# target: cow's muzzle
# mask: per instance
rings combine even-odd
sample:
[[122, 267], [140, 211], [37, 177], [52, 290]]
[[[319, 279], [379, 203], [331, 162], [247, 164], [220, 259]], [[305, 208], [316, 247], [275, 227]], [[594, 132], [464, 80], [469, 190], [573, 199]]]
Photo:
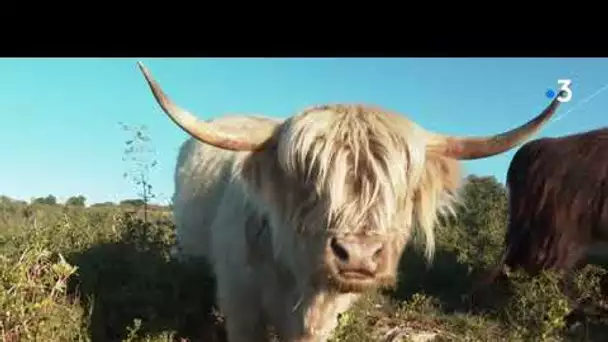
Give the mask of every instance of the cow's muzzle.
[[357, 291], [373, 287], [382, 281], [378, 279], [378, 275], [384, 274], [386, 270], [387, 249], [385, 241], [382, 237], [376, 236], [358, 235], [352, 234], [339, 237], [335, 236], [328, 239], [326, 252], [327, 254], [329, 266], [332, 271], [333, 281], [343, 288]]

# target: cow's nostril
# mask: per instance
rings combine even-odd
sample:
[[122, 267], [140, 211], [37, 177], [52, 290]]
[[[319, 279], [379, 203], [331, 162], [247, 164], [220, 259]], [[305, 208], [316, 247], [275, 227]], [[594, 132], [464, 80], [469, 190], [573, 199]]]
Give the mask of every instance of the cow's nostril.
[[348, 252], [345, 247], [343, 247], [335, 238], [331, 238], [330, 245], [331, 249], [337, 258], [344, 262], [347, 262], [349, 258]]

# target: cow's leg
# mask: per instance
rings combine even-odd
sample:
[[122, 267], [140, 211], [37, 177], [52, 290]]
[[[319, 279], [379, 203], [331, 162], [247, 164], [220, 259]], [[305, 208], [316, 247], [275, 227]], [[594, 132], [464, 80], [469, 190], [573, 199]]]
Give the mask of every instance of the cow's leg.
[[580, 246], [576, 245], [571, 248], [568, 254], [568, 256], [564, 263], [562, 268], [564, 271], [564, 278], [563, 287], [565, 295], [567, 296], [569, 300], [573, 301], [575, 297], [574, 288], [575, 284], [574, 284], [576, 272], [580, 270], [585, 264], [583, 259], [586, 253], [586, 249]]
[[227, 338], [228, 342], [264, 342], [268, 341], [268, 337], [264, 315], [258, 301], [259, 295], [253, 290], [250, 281], [249, 284], [245, 281], [239, 282], [235, 280], [223, 280], [226, 278], [218, 278], [217, 295], [217, 300], [219, 308], [225, 319], [225, 325]]

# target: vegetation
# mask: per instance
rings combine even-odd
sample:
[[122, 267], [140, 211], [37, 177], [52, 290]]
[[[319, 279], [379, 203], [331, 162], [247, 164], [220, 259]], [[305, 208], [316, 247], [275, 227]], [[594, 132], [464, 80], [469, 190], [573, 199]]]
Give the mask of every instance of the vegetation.
[[[72, 196], [62, 204], [52, 195], [32, 199], [29, 203], [0, 195], [0, 338], [2, 342], [29, 341], [223, 341], [222, 318], [214, 307], [214, 281], [204, 264], [180, 264], [171, 259], [169, 252], [175, 238], [170, 207], [150, 204], [154, 197], [148, 174], [156, 164], [144, 127], [122, 126], [134, 136], [126, 142], [125, 161], [130, 164], [125, 176], [132, 180], [140, 198], [87, 205], [85, 195]], [[607, 302], [601, 286], [607, 270], [599, 266], [588, 265], [577, 273], [568, 297], [562, 290], [561, 275], [549, 271], [532, 278], [520, 272], [510, 273], [472, 295], [475, 284], [500, 260], [507, 217], [505, 187], [491, 177], [469, 176], [462, 192], [461, 204], [455, 217], [445, 216], [437, 229], [437, 253], [431, 266], [423, 262], [421, 243], [416, 239], [406, 251], [400, 265], [401, 273], [397, 288], [370, 294], [339, 318], [339, 326], [332, 338], [332, 342], [407, 341], [608, 341]]]
[[125, 140], [125, 148], [123, 152], [123, 161], [128, 163], [128, 170], [122, 174], [125, 178], [129, 178], [136, 188], [137, 192], [141, 199], [135, 200], [131, 200], [132, 205], [143, 205], [144, 222], [147, 222], [148, 206], [151, 200], [156, 197], [152, 190], [152, 186], [150, 182], [150, 172], [157, 166], [157, 162], [155, 158], [155, 150], [152, 144], [145, 125], [137, 126], [131, 126], [120, 122], [123, 130], [131, 134], [131, 139]]
[[[3, 195], [0, 203], [0, 335], [4, 341], [222, 341], [222, 321], [213, 306], [213, 280], [203, 265], [182, 265], [170, 260], [169, 251], [174, 241], [174, 228], [167, 208], [157, 207], [148, 211], [149, 221], [144, 221], [142, 208], [130, 203], [83, 206], [77, 199], [63, 205], [53, 201], [18, 202]], [[424, 263], [420, 247], [414, 244], [407, 251], [401, 264], [402, 273], [399, 286], [393, 290], [369, 295], [350, 311], [340, 317], [340, 324], [333, 341], [396, 341], [407, 338], [435, 337], [435, 341], [601, 341], [607, 339], [601, 309], [606, 307], [599, 283], [606, 271], [598, 266], [587, 266], [577, 275], [574, 294], [569, 298], [562, 294], [559, 275], [548, 272], [534, 278], [518, 273], [510, 274], [505, 282], [498, 282], [482, 292], [492, 294], [473, 301], [469, 294], [473, 284], [499, 259], [506, 216], [504, 187], [493, 178], [471, 176], [463, 190], [463, 205], [459, 210], [457, 219], [446, 218], [443, 226], [438, 228], [438, 255], [431, 266]]]
[[74, 196], [67, 199], [66, 201], [66, 205], [77, 206], [83, 207], [86, 203], [86, 197], [82, 195], [77, 195], [79, 196]]

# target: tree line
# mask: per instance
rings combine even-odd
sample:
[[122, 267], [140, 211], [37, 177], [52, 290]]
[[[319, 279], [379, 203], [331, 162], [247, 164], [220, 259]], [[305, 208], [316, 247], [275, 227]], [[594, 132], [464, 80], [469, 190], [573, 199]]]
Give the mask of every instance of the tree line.
[[[83, 195], [77, 195], [69, 197], [64, 203], [60, 203], [54, 195], [50, 194], [46, 196], [35, 197], [30, 200], [29, 204], [33, 204], [59, 206], [87, 207], [87, 198]], [[110, 201], [94, 203], [88, 207], [110, 207], [114, 206], [129, 207], [143, 207], [147, 203], [142, 199], [126, 199], [117, 203]], [[0, 203], [11, 204], [28, 204], [28, 201], [17, 200], [5, 195], [0, 195]], [[152, 205], [148, 203], [148, 206], [160, 208], [167, 208], [167, 206], [157, 205]]]

